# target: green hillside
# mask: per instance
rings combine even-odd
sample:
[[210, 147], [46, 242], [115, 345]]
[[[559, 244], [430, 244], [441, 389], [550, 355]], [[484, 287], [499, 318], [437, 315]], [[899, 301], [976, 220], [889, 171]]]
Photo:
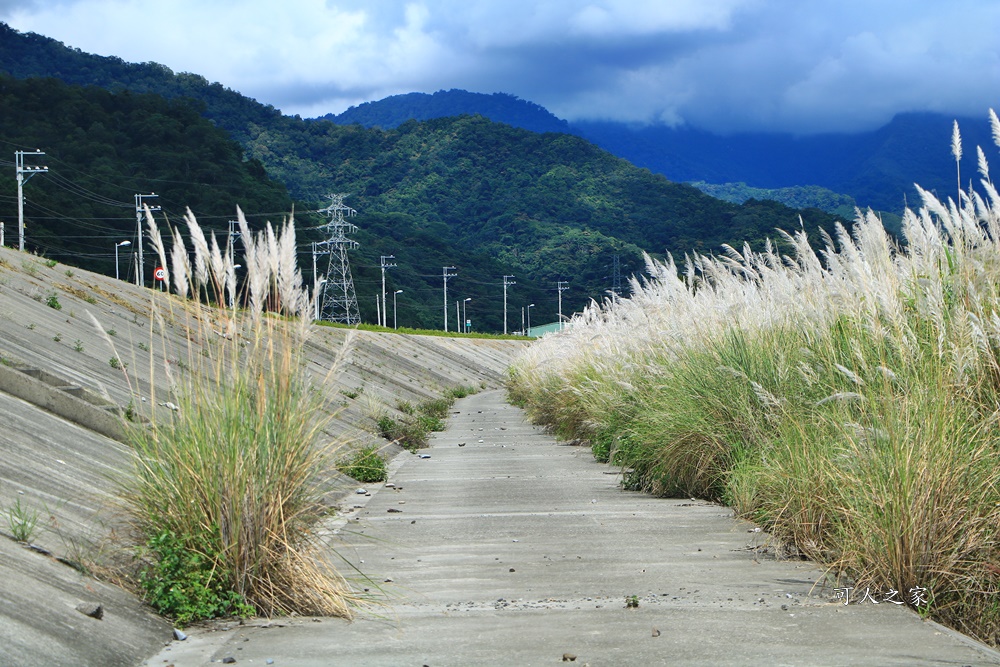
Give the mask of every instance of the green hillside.
[[[0, 31], [0, 61], [7, 72], [19, 78], [49, 75], [73, 83], [94, 83], [119, 93], [69, 87], [50, 80], [6, 81], [10, 92], [0, 124], [0, 137], [21, 147], [38, 148], [89, 178], [84, 188], [130, 207], [133, 193], [156, 191], [167, 212], [177, 216], [185, 204], [223, 226], [237, 205], [276, 221], [295, 198], [305, 279], [312, 279], [308, 242], [322, 239], [321, 217], [308, 213], [324, 207], [328, 192], [350, 193], [347, 203], [357, 210], [359, 249], [351, 254], [362, 319], [374, 322], [376, 296], [381, 290], [380, 255], [395, 255], [398, 266], [387, 273], [387, 290], [403, 289], [398, 301], [400, 325], [438, 328], [442, 323], [442, 266], [455, 266], [458, 276], [449, 282], [449, 301], [471, 298], [469, 316], [478, 331], [502, 331], [502, 275], [516, 275], [517, 285], [509, 291], [510, 327], [520, 327], [520, 308], [534, 302], [533, 324], [556, 319], [558, 281], [570, 282], [563, 296], [563, 312], [573, 312], [611, 289], [616, 254], [624, 277], [642, 270], [641, 252], [716, 252], [722, 243], [760, 242], [777, 228], [798, 228], [800, 213], [774, 202], [726, 203], [638, 168], [577, 137], [561, 134], [538, 134], [471, 116], [407, 123], [386, 131], [287, 116], [195, 75], [179, 74], [152, 63], [136, 65], [83, 53], [37, 35], [23, 35], [4, 26]], [[54, 212], [51, 226], [36, 209], [31, 237], [44, 252], [69, 251], [70, 235], [56, 224], [58, 216], [73, 216], [89, 225], [107, 216], [108, 233], [115, 238], [129, 228], [129, 208], [100, 212], [70, 195], [45, 202], [57, 179], [40, 177], [29, 184], [28, 201]], [[113, 275], [113, 247], [107, 234], [77, 254], [91, 253]], [[807, 228], [832, 225], [833, 216], [812, 209], [804, 213]], [[1, 215], [11, 219], [10, 202]]]

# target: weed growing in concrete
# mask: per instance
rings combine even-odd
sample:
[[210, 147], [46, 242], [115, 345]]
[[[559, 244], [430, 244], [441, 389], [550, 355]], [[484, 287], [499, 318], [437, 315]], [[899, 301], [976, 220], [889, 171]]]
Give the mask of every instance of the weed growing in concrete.
[[45, 262], [46, 267], [50, 268], [54, 268], [58, 263], [56, 260], [52, 259], [47, 259]]
[[83, 342], [78, 339], [74, 341], [74, 343], [73, 348], [76, 352], [81, 353], [83, 352], [84, 348]]
[[39, 516], [37, 510], [29, 508], [21, 503], [21, 499], [19, 497], [14, 504], [6, 510], [7, 524], [11, 534], [16, 541], [28, 543], [31, 542], [35, 535]]
[[358, 450], [341, 460], [337, 466], [338, 470], [360, 482], [368, 483], [381, 482], [386, 480], [388, 476], [386, 458], [380, 454], [377, 446], [372, 445]]
[[445, 430], [447, 414], [459, 394], [463, 397], [475, 392], [474, 388], [467, 387], [448, 390], [442, 398], [428, 400], [416, 406], [406, 401], [397, 402], [397, 410], [401, 413], [398, 418], [394, 418], [381, 409], [373, 409], [372, 416], [379, 434], [386, 439], [397, 442], [406, 449], [413, 451], [427, 446], [429, 433]]
[[[153, 294], [151, 326], [166, 328], [165, 320], [186, 322], [188, 347], [182, 351], [165, 350], [164, 378], [151, 384], [168, 384], [176, 411], [154, 411], [149, 426], [130, 428], [130, 440], [135, 450], [133, 479], [126, 482], [123, 494], [148, 563], [146, 592], [164, 613], [192, 619], [228, 613], [351, 615], [352, 593], [332, 565], [316, 532], [326, 512], [322, 499], [323, 476], [333, 468], [332, 444], [318, 440], [327, 417], [319, 414], [316, 393], [310, 391], [302, 356], [313, 306], [302, 287], [295, 261], [295, 232], [291, 220], [276, 232], [269, 224], [262, 234], [252, 234], [238, 211], [247, 280], [246, 293], [237, 298], [233, 256], [223, 254], [213, 235], [209, 241], [190, 212], [185, 218], [195, 250], [192, 257], [175, 229], [172, 261], [169, 265], [155, 221], [147, 214], [151, 242], [160, 254], [160, 266], [171, 267], [169, 283], [181, 300], [169, 298], [170, 314], [161, 313], [159, 296]], [[246, 304], [246, 310], [216, 304]]]
[[145, 546], [149, 552], [157, 554], [158, 558], [152, 566], [142, 574], [141, 583], [151, 604], [161, 613], [174, 619], [181, 627], [195, 620], [225, 616], [247, 617], [253, 615], [255, 611], [240, 594], [228, 587], [222, 577], [216, 576], [214, 555], [211, 544], [202, 545], [202, 549], [191, 549], [191, 537], [184, 539], [166, 531], [149, 538]]

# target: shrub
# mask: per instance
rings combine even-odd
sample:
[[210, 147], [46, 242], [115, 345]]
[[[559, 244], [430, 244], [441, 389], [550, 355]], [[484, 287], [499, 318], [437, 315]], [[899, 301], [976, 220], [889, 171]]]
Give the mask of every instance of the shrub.
[[255, 610], [216, 573], [214, 567], [221, 555], [210, 552], [213, 545], [203, 545], [203, 550], [191, 548], [196, 540], [190, 536], [179, 538], [168, 531], [150, 538], [146, 544], [148, 553], [154, 557], [154, 561], [141, 577], [141, 583], [147, 599], [157, 612], [175, 620], [181, 627], [197, 620], [225, 616], [251, 617]]
[[[289, 220], [276, 235], [271, 229], [254, 236], [238, 210], [247, 276], [247, 298], [235, 300], [234, 259], [210, 247], [192, 214], [185, 217], [194, 246], [194, 271], [180, 236], [176, 231], [171, 285], [180, 297], [204, 298], [207, 302], [168, 300], [168, 304], [182, 303], [182, 315], [169, 314], [171, 321], [186, 321], [190, 340], [200, 339], [201, 347], [189, 346], [186, 364], [176, 359], [164, 365], [177, 411], [153, 411], [150, 425], [129, 424], [129, 437], [134, 450], [134, 475], [124, 483], [123, 498], [151, 563], [143, 579], [147, 594], [165, 613], [189, 620], [227, 614], [297, 614], [350, 616], [353, 593], [325, 557], [317, 532], [326, 512], [322, 499], [322, 479], [333, 467], [331, 446], [317, 441], [325, 420], [318, 410], [317, 394], [310, 390], [301, 355], [313, 307], [303, 291], [295, 266], [294, 226]], [[151, 241], [160, 255], [160, 266], [168, 266], [156, 222], [147, 214]], [[163, 321], [153, 294], [151, 324]], [[246, 301], [245, 311], [213, 305]], [[278, 310], [283, 317], [265, 316], [265, 309]], [[210, 334], [218, 330], [233, 332], [229, 337]]]
[[370, 483], [385, 481], [388, 477], [387, 464], [385, 457], [380, 454], [378, 447], [373, 445], [359, 449], [350, 456], [343, 459], [337, 467], [341, 472], [361, 482]]

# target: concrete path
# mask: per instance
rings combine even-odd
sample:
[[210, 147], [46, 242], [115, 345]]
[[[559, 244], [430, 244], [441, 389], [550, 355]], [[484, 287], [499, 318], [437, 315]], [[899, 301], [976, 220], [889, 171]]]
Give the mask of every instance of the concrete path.
[[[390, 483], [369, 497], [358, 495], [353, 517], [341, 531], [341, 553], [371, 577], [390, 598], [352, 623], [334, 619], [283, 619], [234, 627], [191, 630], [187, 642], [175, 642], [145, 664], [184, 667], [208, 664], [232, 657], [241, 665], [307, 666], [332, 665], [552, 665], [572, 662], [593, 665], [1000, 665], [998, 654], [899, 607], [884, 603], [843, 606], [830, 588], [813, 587], [823, 572], [807, 562], [777, 560], [760, 548], [765, 538], [723, 507], [699, 501], [659, 499], [619, 490], [613, 469], [595, 462], [589, 450], [560, 443], [526, 422], [521, 411], [504, 403], [502, 392], [491, 391], [458, 401], [447, 431], [434, 437], [424, 459], [406, 453], [396, 461]], [[625, 606], [632, 595], [638, 607]]]

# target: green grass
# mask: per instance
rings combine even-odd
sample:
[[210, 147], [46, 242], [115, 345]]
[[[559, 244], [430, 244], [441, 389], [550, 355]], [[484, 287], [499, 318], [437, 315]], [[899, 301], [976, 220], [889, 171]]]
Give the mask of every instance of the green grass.
[[380, 454], [378, 446], [369, 446], [357, 450], [349, 456], [342, 459], [337, 466], [338, 470], [360, 482], [366, 483], [383, 482], [388, 478], [387, 463], [385, 457]]
[[414, 329], [403, 327], [396, 329], [384, 327], [377, 325], [363, 323], [355, 325], [316, 320], [315, 324], [337, 328], [352, 329], [383, 333], [389, 333], [405, 335], [414, 335], [477, 339], [504, 340], [516, 340], [523, 341], [536, 339], [532, 337], [474, 332], [468, 333], [438, 330]]
[[[588, 440], [598, 458], [624, 466], [626, 486], [661, 495], [698, 496], [722, 501], [862, 590], [895, 591], [919, 612], [997, 646], [1000, 641], [1000, 387], [1000, 197], [987, 192], [989, 207], [966, 203], [962, 213], [971, 225], [925, 192], [925, 209], [904, 216], [905, 248], [894, 248], [875, 216], [863, 216], [817, 254], [801, 235], [785, 237], [788, 261], [774, 251], [696, 258], [682, 277], [673, 263], [648, 265], [654, 278], [630, 299], [598, 306], [578, 318], [566, 333], [544, 339], [525, 351], [510, 371], [508, 395], [562, 437]], [[907, 594], [926, 589], [926, 604]]]
[[36, 534], [39, 516], [38, 511], [23, 504], [19, 497], [6, 511], [6, 516], [7, 526], [11, 534], [16, 541], [27, 543], [31, 542]]
[[[135, 453], [133, 476], [123, 482], [122, 490], [142, 558], [142, 584], [150, 604], [181, 623], [218, 616], [302, 614], [350, 616], [353, 593], [328, 560], [329, 546], [319, 541], [318, 530], [327, 512], [323, 499], [323, 483], [335, 466], [333, 444], [319, 440], [327, 420], [305, 374], [302, 350], [313, 306], [295, 284], [278, 278], [294, 274], [294, 254], [281, 239], [295, 236], [289, 225], [276, 236], [251, 236], [240, 214], [242, 238], [249, 248], [243, 261], [249, 276], [262, 275], [264, 280], [251, 281], [248, 311], [211, 306], [225, 300], [233, 259], [227, 256], [222, 264], [209, 262], [208, 283], [200, 284], [191, 276], [173, 275], [175, 292], [206, 297], [206, 305], [172, 298], [165, 303], [182, 310], [164, 317], [153, 300], [151, 323], [165, 318], [185, 325], [188, 340], [201, 340], [187, 349], [187, 360], [164, 368], [177, 410], [155, 410], [149, 425], [129, 422], [129, 439]], [[189, 217], [196, 254], [208, 252], [195, 222]], [[217, 336], [210, 331], [237, 330], [240, 336]], [[283, 317], [265, 317], [265, 308], [282, 311]], [[280, 266], [277, 276], [267, 267]], [[148, 404], [160, 405], [154, 395]], [[160, 245], [154, 228], [154, 246]]]
[[412, 451], [427, 447], [429, 434], [433, 432], [445, 430], [448, 413], [457, 398], [463, 398], [479, 391], [473, 386], [459, 386], [447, 390], [441, 398], [427, 400], [415, 406], [406, 401], [401, 401], [396, 405], [399, 416], [392, 416], [384, 410], [378, 410], [372, 415], [377, 433], [387, 440], [398, 442], [402, 447]]

